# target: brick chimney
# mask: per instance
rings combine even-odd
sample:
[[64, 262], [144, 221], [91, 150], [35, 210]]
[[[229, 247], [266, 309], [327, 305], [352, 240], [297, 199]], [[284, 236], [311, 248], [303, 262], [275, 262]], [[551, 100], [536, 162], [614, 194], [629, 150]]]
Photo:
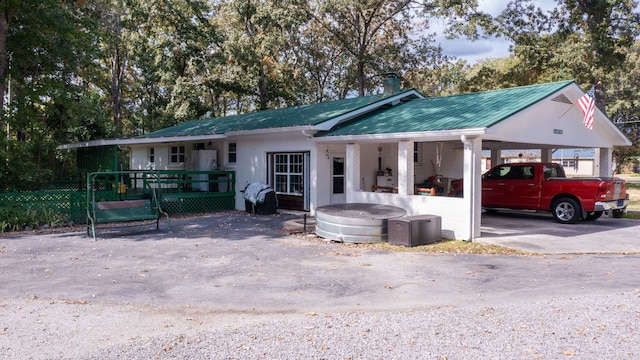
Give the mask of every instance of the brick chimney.
[[398, 94], [401, 90], [401, 80], [396, 73], [391, 72], [385, 74], [384, 85], [384, 90], [383, 95], [388, 96]]

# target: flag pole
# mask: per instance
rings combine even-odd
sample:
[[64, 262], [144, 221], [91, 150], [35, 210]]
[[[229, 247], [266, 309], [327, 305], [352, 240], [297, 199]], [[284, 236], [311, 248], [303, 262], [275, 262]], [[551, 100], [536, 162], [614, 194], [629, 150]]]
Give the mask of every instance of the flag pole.
[[574, 102], [560, 117], [557, 118], [560, 119], [576, 105]]
[[[568, 112], [578, 103], [576, 102], [575, 102], [559, 117], [557, 118], [560, 119]], [[593, 89], [597, 88], [595, 87], [601, 84], [601, 81], [598, 81], [596, 84], [592, 85], [592, 89]]]

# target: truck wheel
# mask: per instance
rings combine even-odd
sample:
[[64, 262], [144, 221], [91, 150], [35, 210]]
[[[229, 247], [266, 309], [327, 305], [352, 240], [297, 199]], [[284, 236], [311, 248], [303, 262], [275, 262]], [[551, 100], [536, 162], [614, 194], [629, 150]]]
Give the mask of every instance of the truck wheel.
[[560, 198], [553, 203], [552, 210], [553, 216], [556, 221], [560, 223], [567, 224], [572, 224], [577, 222], [580, 218], [580, 213], [581, 211], [579, 203], [575, 200], [571, 198]]
[[625, 213], [625, 209], [617, 209], [612, 211], [612, 217], [615, 218], [621, 218], [623, 217]]
[[596, 211], [588, 213], [586, 218], [584, 219], [590, 221], [598, 219], [603, 213], [603, 211]]

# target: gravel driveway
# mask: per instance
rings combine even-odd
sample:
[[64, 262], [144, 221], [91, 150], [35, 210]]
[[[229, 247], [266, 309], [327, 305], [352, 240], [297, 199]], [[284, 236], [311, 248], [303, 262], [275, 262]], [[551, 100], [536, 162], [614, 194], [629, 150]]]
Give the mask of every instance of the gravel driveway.
[[522, 256], [431, 254], [369, 250], [286, 235], [282, 224], [296, 216], [287, 214], [254, 217], [239, 211], [205, 216], [173, 219], [173, 233], [153, 230], [154, 225], [128, 229], [100, 229], [98, 242], [92, 242], [81, 229], [0, 237], [0, 355], [1, 359], [471, 359], [573, 359], [634, 358], [640, 357], [640, 255]]

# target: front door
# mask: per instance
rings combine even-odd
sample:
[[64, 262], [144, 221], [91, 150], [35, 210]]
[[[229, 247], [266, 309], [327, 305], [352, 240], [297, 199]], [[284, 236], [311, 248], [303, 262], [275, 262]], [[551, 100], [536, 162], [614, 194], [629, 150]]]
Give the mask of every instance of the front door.
[[345, 159], [344, 155], [332, 155], [331, 172], [331, 204], [346, 203], [345, 182]]

